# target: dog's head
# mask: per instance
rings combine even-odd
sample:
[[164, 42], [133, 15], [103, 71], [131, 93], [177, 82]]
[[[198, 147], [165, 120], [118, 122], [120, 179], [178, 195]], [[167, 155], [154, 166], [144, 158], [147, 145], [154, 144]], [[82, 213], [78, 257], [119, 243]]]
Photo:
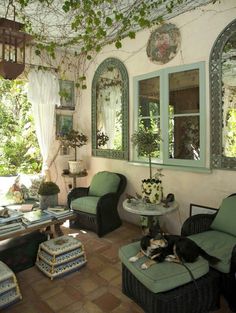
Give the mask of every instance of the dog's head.
[[150, 245], [151, 249], [164, 248], [168, 245], [167, 241], [166, 240], [162, 235], [163, 234], [158, 233], [160, 234], [155, 235], [154, 237], [150, 239]]

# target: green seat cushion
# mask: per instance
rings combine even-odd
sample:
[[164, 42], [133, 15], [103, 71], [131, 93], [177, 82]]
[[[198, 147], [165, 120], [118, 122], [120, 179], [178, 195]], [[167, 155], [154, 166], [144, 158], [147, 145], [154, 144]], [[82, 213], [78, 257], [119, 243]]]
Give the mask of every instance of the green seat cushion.
[[117, 192], [120, 181], [120, 177], [116, 174], [111, 172], [110, 172], [105, 171], [97, 173], [93, 178], [89, 189], [89, 195], [92, 196], [96, 196], [100, 197], [108, 193], [112, 193]]
[[[185, 284], [192, 281], [192, 279], [187, 269], [182, 265], [165, 261], [161, 263], [154, 264], [149, 268], [145, 270], [141, 269], [141, 264], [147, 260], [147, 257], [143, 257], [134, 263], [129, 262], [129, 258], [137, 254], [140, 249], [140, 242], [135, 242], [128, 245], [124, 246], [119, 249], [119, 256], [121, 261], [138, 280], [151, 291], [155, 293], [164, 292]], [[192, 273], [195, 279], [196, 279], [208, 273], [209, 269], [209, 266], [207, 261], [200, 257], [197, 261], [193, 263], [185, 263]]]
[[194, 241], [203, 249], [209, 254], [210, 254], [219, 258], [220, 260], [221, 261], [216, 264], [211, 266], [218, 270], [224, 273], [228, 273], [230, 271], [230, 267], [232, 251], [234, 247], [236, 244], [236, 237], [226, 233], [213, 230], [208, 231], [197, 234], [195, 234], [188, 237], [190, 238]]
[[211, 225], [212, 229], [216, 230], [230, 234], [234, 236], [236, 236], [236, 196], [232, 196], [223, 200], [218, 213], [217, 214], [214, 220]]
[[96, 214], [96, 210], [97, 204], [100, 198], [101, 197], [87, 196], [85, 197], [81, 197], [74, 200], [72, 200], [71, 204], [71, 208], [76, 211], [80, 211], [85, 212], [91, 214]]

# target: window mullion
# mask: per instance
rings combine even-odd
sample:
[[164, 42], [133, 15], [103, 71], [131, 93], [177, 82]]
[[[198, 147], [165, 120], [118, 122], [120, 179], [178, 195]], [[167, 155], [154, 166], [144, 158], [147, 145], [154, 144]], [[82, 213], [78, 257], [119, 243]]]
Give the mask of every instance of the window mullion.
[[160, 95], [161, 103], [161, 136], [162, 140], [161, 145], [161, 151], [163, 163], [167, 163], [166, 162], [168, 158], [168, 150], [169, 140], [168, 136], [169, 132], [168, 117], [168, 112], [169, 94], [169, 90], [168, 75], [167, 71], [163, 70], [161, 77], [161, 84], [160, 89], [161, 91]]

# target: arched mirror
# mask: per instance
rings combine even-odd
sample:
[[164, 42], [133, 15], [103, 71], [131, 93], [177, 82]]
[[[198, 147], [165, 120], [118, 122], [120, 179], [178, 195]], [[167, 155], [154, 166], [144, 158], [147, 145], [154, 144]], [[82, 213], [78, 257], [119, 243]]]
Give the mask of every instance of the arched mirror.
[[128, 74], [126, 69], [122, 62], [114, 58], [108, 58], [100, 64], [95, 73], [92, 84], [92, 155], [102, 157], [118, 159], [128, 159], [128, 110], [129, 88]]
[[212, 168], [225, 168], [236, 169], [236, 20], [234, 20], [224, 29], [217, 39], [213, 47], [210, 58], [210, 77], [211, 99], [211, 146]]

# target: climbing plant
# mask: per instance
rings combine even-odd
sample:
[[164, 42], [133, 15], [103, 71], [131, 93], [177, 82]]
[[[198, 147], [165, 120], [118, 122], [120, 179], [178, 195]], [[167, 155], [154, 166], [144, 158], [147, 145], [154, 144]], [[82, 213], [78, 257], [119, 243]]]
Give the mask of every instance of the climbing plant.
[[[88, 0], [84, 1], [80, 0], [14, 0], [17, 10], [18, 17], [25, 25], [25, 30], [33, 35], [35, 39], [35, 54], [40, 57], [45, 52], [49, 55], [51, 59], [56, 59], [56, 54], [57, 48], [63, 48], [63, 50], [69, 52], [63, 55], [78, 57], [79, 61], [77, 63], [79, 75], [76, 84], [77, 87], [86, 88], [85, 77], [86, 68], [85, 63], [93, 60], [96, 55], [105, 45], [114, 44], [117, 49], [122, 48], [122, 40], [127, 37], [134, 39], [138, 30], [148, 28], [163, 22], [163, 15], [169, 14], [176, 8], [184, 4], [188, 0], [150, 0], [146, 1], [142, 0]], [[58, 67], [62, 66], [63, 62], [58, 62]]]

